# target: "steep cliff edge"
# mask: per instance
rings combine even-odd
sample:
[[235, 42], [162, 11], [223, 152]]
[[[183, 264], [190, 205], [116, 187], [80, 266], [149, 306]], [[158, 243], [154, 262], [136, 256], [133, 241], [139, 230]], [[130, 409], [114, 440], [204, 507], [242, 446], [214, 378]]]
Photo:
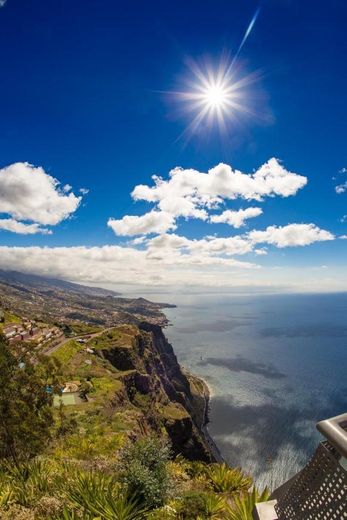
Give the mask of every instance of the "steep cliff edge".
[[160, 431], [165, 429], [171, 441], [173, 452], [192, 460], [213, 461], [214, 457], [208, 441], [203, 432], [207, 417], [208, 394], [204, 385], [199, 379], [189, 374], [185, 374], [181, 368], [172, 347], [167, 340], [159, 326], [143, 322], [138, 326], [121, 326], [111, 332], [105, 333], [105, 337], [100, 337], [91, 345], [102, 359], [107, 360], [116, 370], [116, 376], [121, 385], [114, 397], [114, 406], [126, 406], [130, 403], [142, 412], [138, 420], [141, 432]]

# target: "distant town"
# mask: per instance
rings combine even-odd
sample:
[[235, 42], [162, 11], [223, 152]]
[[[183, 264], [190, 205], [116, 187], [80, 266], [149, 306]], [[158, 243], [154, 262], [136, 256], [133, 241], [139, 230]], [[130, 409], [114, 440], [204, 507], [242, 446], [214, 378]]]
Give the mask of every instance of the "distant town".
[[[2, 327], [2, 332], [10, 344], [22, 341], [23, 342], [33, 342], [38, 346], [43, 346], [47, 343], [60, 338], [64, 337], [63, 331], [57, 327], [41, 324], [27, 318], [23, 318], [19, 323], [12, 323]], [[5, 313], [0, 310], [0, 323], [5, 322]]]

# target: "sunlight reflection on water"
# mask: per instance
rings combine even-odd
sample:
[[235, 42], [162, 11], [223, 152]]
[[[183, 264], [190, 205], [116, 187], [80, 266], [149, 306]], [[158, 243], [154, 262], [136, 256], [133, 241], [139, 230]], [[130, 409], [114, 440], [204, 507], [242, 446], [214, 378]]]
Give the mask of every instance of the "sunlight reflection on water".
[[193, 372], [203, 377], [213, 390], [209, 430], [226, 460], [234, 465], [240, 465], [255, 476], [259, 485], [277, 486], [299, 470], [313, 451], [320, 438], [315, 429], [316, 421], [347, 411], [347, 384], [345, 376], [347, 363], [347, 326], [345, 320], [347, 305], [347, 294], [321, 295], [304, 295], [219, 297], [215, 295], [180, 297], [176, 299], [171, 295], [164, 295], [167, 301], [177, 303], [178, 307], [165, 311], [172, 324], [166, 331], [180, 362]]

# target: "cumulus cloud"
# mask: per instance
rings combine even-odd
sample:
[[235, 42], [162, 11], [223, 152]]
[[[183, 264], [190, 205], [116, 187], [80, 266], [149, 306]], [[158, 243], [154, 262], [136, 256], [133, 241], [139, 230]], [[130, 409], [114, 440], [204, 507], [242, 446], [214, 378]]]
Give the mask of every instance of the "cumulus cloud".
[[253, 230], [247, 235], [253, 244], [264, 243], [275, 245], [277, 247], [281, 248], [293, 246], [306, 246], [318, 241], [325, 241], [332, 240], [336, 237], [328, 231], [321, 229], [313, 224], [291, 224], [284, 226], [270, 226], [264, 231]]
[[[288, 284], [287, 269], [283, 272], [265, 269], [261, 269], [257, 263], [235, 259], [236, 255], [240, 256], [252, 252], [264, 251], [256, 248], [258, 243], [267, 243], [277, 247], [300, 246], [318, 240], [331, 240], [332, 236], [327, 232], [312, 225], [307, 225], [298, 233], [288, 233], [289, 229], [298, 231], [301, 224], [292, 224], [281, 228], [271, 227], [266, 229], [261, 236], [255, 236], [253, 232], [227, 238], [209, 237], [193, 240], [173, 233], [160, 235], [153, 238], [141, 240], [139, 247], [118, 245], [97, 247], [16, 247], [0, 246], [0, 269], [14, 269], [19, 271], [57, 277], [83, 283], [110, 284], [117, 287], [122, 285], [152, 288], [154, 286], [169, 288], [204, 286], [214, 288], [221, 288], [243, 286], [263, 286], [272, 287], [276, 284]], [[312, 274], [311, 270], [304, 273], [299, 269], [291, 275], [290, 285], [298, 283], [301, 290]], [[317, 287], [317, 280], [311, 280], [308, 288]], [[304, 241], [301, 235], [305, 235]]]
[[[343, 181], [345, 182], [339, 184], [335, 186], [335, 190], [337, 194], [342, 194], [346, 192], [347, 190], [347, 181]], [[340, 169], [338, 173], [341, 174], [346, 174], [347, 172], [347, 168], [345, 167], [344, 167]], [[332, 178], [335, 180], [338, 178], [334, 177]]]
[[121, 219], [117, 220], [112, 218], [109, 219], [107, 225], [118, 235], [124, 236], [143, 235], [153, 233], [158, 233], [156, 234], [164, 233], [170, 230], [176, 229], [176, 227], [173, 215], [166, 212], [153, 210], [141, 216], [125, 216]]
[[[257, 263], [236, 257], [252, 254], [258, 257], [266, 254], [270, 246], [281, 248], [308, 245], [318, 241], [334, 239], [331, 233], [312, 224], [289, 224], [285, 226], [270, 226], [263, 230], [255, 230], [232, 236], [204, 236], [200, 238], [189, 238], [175, 233], [178, 217], [200, 219], [210, 223], [224, 222], [235, 228], [240, 228], [250, 219], [262, 214], [262, 208], [253, 206], [238, 210], [225, 209], [221, 214], [210, 213], [226, 201], [237, 199], [262, 201], [266, 197], [293, 195], [306, 184], [307, 178], [288, 171], [275, 159], [271, 159], [253, 174], [246, 174], [221, 164], [204, 173], [193, 170], [174, 169], [166, 181], [155, 176], [153, 186], [136, 186], [132, 195], [135, 200], [142, 199], [153, 203], [154, 207], [142, 216], [126, 215], [119, 219], [109, 218], [108, 225], [118, 236], [135, 237], [122, 245], [95, 247], [0, 247], [0, 269], [13, 269], [64, 278], [79, 282], [87, 282], [138, 285], [195, 285], [219, 287], [238, 285], [236, 279], [248, 283], [253, 271], [262, 273]], [[60, 186], [59, 182], [43, 170], [26, 163], [18, 163], [0, 170], [0, 211], [6, 218], [0, 218], [0, 228], [22, 234], [51, 233], [49, 227], [58, 223], [73, 213], [80, 204], [81, 196], [75, 196], [70, 185]]]
[[46, 225], [55, 225], [68, 217], [76, 210], [82, 198], [76, 196], [72, 193], [66, 194], [63, 189], [59, 190], [59, 182], [54, 178], [45, 172], [42, 167], [35, 167], [28, 163], [15, 163], [4, 168], [0, 169], [0, 213], [8, 214], [17, 220], [27, 220]]
[[263, 213], [262, 209], [257, 207], [250, 207], [245, 209], [241, 209], [237, 211], [226, 210], [222, 213], [218, 215], [212, 215], [210, 218], [210, 222], [215, 223], [226, 223], [236, 228], [239, 228], [245, 225], [247, 219], [253, 218], [259, 216]]
[[19, 234], [34, 234], [38, 233], [45, 234], [50, 234], [53, 232], [46, 228], [41, 228], [38, 223], [28, 224], [23, 223], [17, 221], [13, 219], [0, 219], [0, 229], [3, 230], [13, 232]]
[[[266, 197], [272, 197], [276, 196], [287, 197], [296, 194], [307, 182], [307, 178], [298, 174], [286, 170], [277, 159], [273, 158], [260, 167], [256, 172], [249, 174], [234, 169], [230, 166], [222, 163], [211, 169], [206, 173], [191, 169], [176, 168], [170, 171], [168, 180], [156, 176], [152, 177], [154, 185], [137, 185], [131, 195], [134, 200], [143, 200], [155, 205], [155, 209], [144, 217], [150, 220], [149, 214], [161, 212], [162, 216], [171, 214], [173, 221], [167, 229], [174, 229], [174, 223], [178, 217], [202, 219], [207, 222], [210, 210], [218, 207], [223, 201], [239, 199], [261, 201]], [[218, 218], [224, 218], [226, 222], [235, 227], [240, 227], [246, 218], [250, 218], [260, 215], [260, 208], [248, 208], [246, 215], [241, 212], [237, 215], [224, 212], [223, 217], [212, 216], [209, 222], [218, 222]], [[125, 222], [127, 218], [126, 235], [138, 234], [138, 227], [139, 217], [126, 216], [120, 221], [110, 220], [117, 223], [113, 228], [116, 234], [120, 234], [117, 229], [123, 231]], [[135, 231], [131, 233], [133, 223]]]
[[60, 183], [54, 178], [45, 172], [42, 167], [35, 167], [28, 163], [15, 163], [0, 169], [0, 213], [12, 218], [3, 219], [0, 228], [17, 233], [29, 234], [40, 233], [50, 233], [47, 229], [40, 227], [40, 225], [55, 225], [67, 218], [76, 211], [82, 198], [71, 192], [72, 187], [68, 184], [60, 188]]
[[258, 231], [254, 230], [248, 233], [227, 237], [216, 237], [212, 236], [201, 239], [189, 239], [185, 237], [174, 234], [164, 234], [147, 241], [147, 247], [149, 256], [158, 257], [159, 251], [168, 255], [173, 255], [177, 251], [185, 252], [191, 255], [203, 255], [213, 257], [229, 257], [247, 254], [253, 252], [258, 255], [268, 254], [266, 250], [256, 248], [257, 244], [270, 244], [280, 248], [300, 246], [308, 245], [318, 241], [333, 240], [334, 236], [329, 232], [319, 228], [313, 224], [290, 224], [282, 227], [270, 226], [265, 231]]
[[336, 186], [335, 189], [336, 193], [339, 194], [345, 193], [347, 190], [347, 181], [343, 183]]
[[196, 255], [187, 255], [177, 251], [172, 254], [168, 251], [158, 251], [157, 257], [148, 254], [147, 250], [138, 250], [132, 247], [111, 246], [93, 247], [16, 247], [0, 246], [0, 269], [14, 269], [19, 271], [57, 277], [74, 281], [104, 284], [107, 283], [151, 286], [156, 285], [174, 286], [178, 284], [193, 285], [212, 285], [217, 284], [220, 277], [224, 277], [228, 274], [252, 270], [258, 268], [256, 264], [249, 262], [244, 262], [230, 258], [214, 258], [204, 254]]
[[170, 172], [169, 179], [165, 180], [157, 176], [153, 176], [154, 186], [139, 185], [133, 190], [132, 195], [134, 199], [157, 203], [160, 209], [178, 216], [188, 216], [200, 218], [205, 218], [205, 209], [213, 207], [224, 199], [235, 199], [240, 198], [248, 200], [256, 200], [261, 201], [266, 196], [281, 196], [286, 197], [293, 195], [307, 183], [307, 178], [287, 170], [281, 165], [277, 159], [272, 158], [252, 174], [246, 174], [234, 169], [230, 166], [222, 163], [211, 169], [206, 174], [196, 170], [176, 168]]

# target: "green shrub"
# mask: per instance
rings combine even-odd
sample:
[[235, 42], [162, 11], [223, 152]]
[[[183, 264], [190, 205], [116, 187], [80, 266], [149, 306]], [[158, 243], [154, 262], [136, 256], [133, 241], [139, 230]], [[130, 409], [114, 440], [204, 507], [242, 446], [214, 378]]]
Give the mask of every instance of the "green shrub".
[[179, 501], [177, 509], [179, 514], [179, 518], [183, 520], [194, 520], [198, 517], [206, 518], [207, 509], [206, 498], [204, 494], [197, 492], [192, 491], [185, 494]]
[[170, 479], [167, 462], [168, 463], [170, 452], [168, 445], [157, 439], [150, 438], [137, 441], [135, 444], [128, 445], [122, 452], [120, 464], [120, 471], [121, 481], [127, 486], [128, 492], [131, 496], [136, 496], [141, 504], [143, 504], [150, 508], [153, 508], [162, 506], [169, 490]]
[[210, 519], [218, 520], [223, 518], [227, 507], [227, 503], [223, 497], [214, 494], [192, 491], [187, 493], [179, 500], [177, 505], [178, 517], [183, 520]]

